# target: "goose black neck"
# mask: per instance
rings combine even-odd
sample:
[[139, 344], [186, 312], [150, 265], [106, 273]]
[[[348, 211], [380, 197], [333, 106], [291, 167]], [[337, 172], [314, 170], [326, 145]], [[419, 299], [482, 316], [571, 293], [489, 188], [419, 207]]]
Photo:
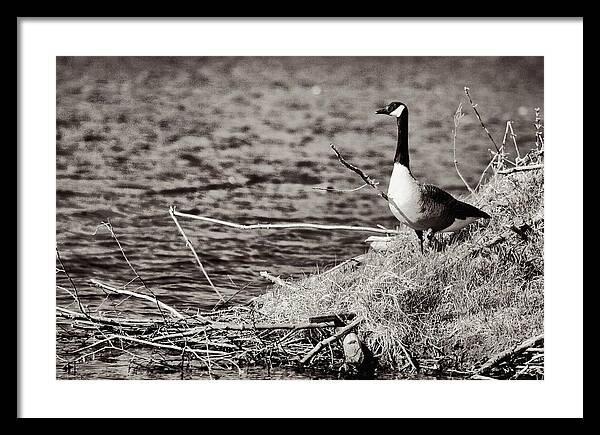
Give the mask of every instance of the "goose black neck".
[[408, 136], [408, 112], [406, 108], [398, 119], [397, 117], [398, 134], [396, 151], [394, 159], [394, 163], [399, 163], [403, 165], [407, 168], [409, 168]]

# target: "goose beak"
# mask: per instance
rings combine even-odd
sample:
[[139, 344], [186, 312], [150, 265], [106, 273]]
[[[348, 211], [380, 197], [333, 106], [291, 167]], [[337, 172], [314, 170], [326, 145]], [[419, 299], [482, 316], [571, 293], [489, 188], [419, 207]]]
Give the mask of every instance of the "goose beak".
[[387, 115], [388, 113], [387, 108], [380, 108], [382, 109], [378, 109], [375, 113], [376, 114], [385, 114]]

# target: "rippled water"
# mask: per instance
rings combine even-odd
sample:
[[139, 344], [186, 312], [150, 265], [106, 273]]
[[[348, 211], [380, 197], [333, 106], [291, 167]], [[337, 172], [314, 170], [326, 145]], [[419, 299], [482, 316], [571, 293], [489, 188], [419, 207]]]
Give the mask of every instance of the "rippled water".
[[[416, 177], [441, 186], [458, 195], [467, 192], [454, 170], [452, 152], [452, 117], [459, 102], [464, 100], [463, 86], [468, 85], [480, 111], [498, 141], [502, 140], [506, 120], [512, 120], [522, 146], [534, 142], [533, 107], [543, 107], [543, 62], [541, 58], [385, 58], [217, 57], [209, 58], [57, 58], [57, 127], [56, 138], [57, 246], [86, 303], [98, 304], [102, 297], [85, 283], [92, 277], [122, 285], [134, 277], [106, 229], [96, 227], [109, 219], [130, 261], [152, 289], [166, 302], [181, 308], [212, 307], [218, 300], [199, 271], [168, 213], [169, 205], [176, 205], [178, 210], [242, 223], [291, 222], [394, 226], [394, 220], [385, 203], [369, 188], [348, 195], [314, 190], [314, 186], [358, 187], [362, 182], [357, 176], [341, 166], [328, 145], [334, 142], [344, 155], [387, 188], [395, 148], [396, 130], [394, 119], [374, 114], [374, 110], [395, 99], [405, 102], [410, 110], [410, 146], [412, 170]], [[258, 275], [262, 269], [283, 276], [307, 274], [365, 251], [365, 233], [304, 231], [243, 231], [181, 219], [181, 223], [217, 287], [240, 302], [264, 291], [268, 284]], [[463, 175], [474, 185], [488, 161], [490, 143], [466, 103], [458, 137], [458, 155]], [[151, 307], [129, 303], [127, 308], [141, 314]], [[71, 302], [69, 294], [57, 290], [58, 304]]]

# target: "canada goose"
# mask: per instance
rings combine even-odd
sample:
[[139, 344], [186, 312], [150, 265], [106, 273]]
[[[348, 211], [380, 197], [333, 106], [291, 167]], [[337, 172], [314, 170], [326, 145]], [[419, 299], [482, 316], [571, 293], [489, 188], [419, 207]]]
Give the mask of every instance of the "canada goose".
[[458, 231], [479, 218], [491, 218], [488, 214], [476, 207], [456, 199], [450, 194], [436, 186], [418, 182], [410, 171], [408, 144], [408, 107], [402, 102], [392, 102], [386, 106], [376, 111], [375, 114], [382, 114], [396, 117], [398, 130], [397, 146], [394, 161], [394, 165], [390, 180], [388, 191], [389, 205], [393, 214], [398, 220], [414, 230], [419, 239], [421, 251], [423, 253], [423, 231], [432, 230], [427, 237], [430, 242], [436, 232], [451, 232]]

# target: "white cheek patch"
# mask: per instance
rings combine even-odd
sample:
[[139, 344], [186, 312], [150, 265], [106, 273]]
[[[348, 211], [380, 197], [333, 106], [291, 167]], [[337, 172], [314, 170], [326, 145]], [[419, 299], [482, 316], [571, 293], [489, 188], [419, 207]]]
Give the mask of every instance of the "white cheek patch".
[[405, 106], [401, 105], [399, 107], [394, 110], [394, 111], [389, 114], [392, 116], [394, 116], [399, 117], [403, 111]]

